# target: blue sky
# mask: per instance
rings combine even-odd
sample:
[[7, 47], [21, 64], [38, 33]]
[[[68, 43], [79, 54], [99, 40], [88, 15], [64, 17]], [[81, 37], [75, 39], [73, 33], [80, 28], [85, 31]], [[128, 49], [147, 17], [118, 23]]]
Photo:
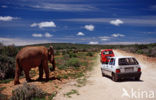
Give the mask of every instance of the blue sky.
[[146, 43], [156, 43], [156, 0], [0, 0], [0, 42], [7, 45], [9, 44], [22, 45], [41, 43], [50, 43], [48, 42], [57, 43], [70, 43], [93, 44], [123, 44]]

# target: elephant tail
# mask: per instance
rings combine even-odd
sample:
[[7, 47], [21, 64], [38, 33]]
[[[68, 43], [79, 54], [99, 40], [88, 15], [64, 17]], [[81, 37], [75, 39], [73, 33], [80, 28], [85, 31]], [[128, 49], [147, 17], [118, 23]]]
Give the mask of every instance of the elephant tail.
[[[19, 59], [16, 59], [16, 68], [20, 70], [20, 72], [22, 71], [22, 67], [20, 65]], [[22, 73], [20, 73], [20, 74], [21, 74]]]
[[16, 65], [15, 74], [14, 85], [19, 84], [20, 84], [19, 79], [20, 73], [21, 75], [21, 70], [22, 70], [20, 66], [19, 59], [16, 58]]

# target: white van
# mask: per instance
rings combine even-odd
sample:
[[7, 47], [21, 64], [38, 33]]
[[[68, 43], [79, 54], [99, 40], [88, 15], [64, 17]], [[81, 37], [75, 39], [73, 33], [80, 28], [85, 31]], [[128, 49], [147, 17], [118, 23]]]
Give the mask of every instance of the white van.
[[102, 64], [101, 69], [103, 77], [104, 76], [108, 76], [112, 77], [112, 80], [116, 82], [117, 81], [120, 79], [129, 78], [134, 78], [136, 80], [140, 80], [141, 72], [141, 68], [137, 60], [133, 57], [110, 57], [109, 60], [108, 64]]

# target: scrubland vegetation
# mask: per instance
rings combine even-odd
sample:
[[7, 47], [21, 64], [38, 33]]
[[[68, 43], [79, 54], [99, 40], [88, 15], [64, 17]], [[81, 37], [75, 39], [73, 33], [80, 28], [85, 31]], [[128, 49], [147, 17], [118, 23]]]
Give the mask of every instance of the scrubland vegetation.
[[[56, 64], [57, 68], [55, 74], [55, 78], [58, 79], [72, 79], [79, 78], [84, 76], [86, 71], [92, 69], [91, 65], [95, 62], [93, 62], [96, 58], [98, 52], [102, 49], [108, 49], [106, 48], [115, 49], [121, 49], [125, 51], [132, 52], [132, 53], [143, 54], [152, 57], [156, 57], [156, 44], [149, 44], [121, 45], [90, 45], [80, 44], [60, 43], [56, 43], [50, 44], [39, 44], [34, 46], [42, 45], [48, 47], [50, 46], [48, 45], [54, 45]], [[13, 45], [9, 46], [5, 46], [1, 44], [0, 45], [0, 84], [9, 82], [14, 79], [15, 67], [15, 57], [18, 52], [22, 47], [23, 46], [17, 47]], [[57, 93], [48, 94], [32, 85], [26, 84], [27, 83], [24, 84], [18, 88], [12, 91], [12, 95], [14, 95], [15, 96], [10, 98], [13, 100], [45, 100], [45, 96], [49, 95], [47, 96], [52, 100], [52, 99], [56, 94]], [[0, 99], [6, 98], [6, 96], [2, 94], [2, 92], [1, 91], [6, 88], [4, 87], [0, 87]], [[73, 90], [72, 91], [64, 95], [69, 96], [75, 93], [77, 94], [77, 91]], [[84, 80], [78, 80], [78, 83], [83, 83], [84, 85], [86, 78], [81, 78]], [[32, 76], [34, 76], [34, 71]], [[83, 84], [79, 84], [80, 86]], [[51, 65], [48, 66], [51, 67]]]
[[24, 83], [23, 86], [20, 86], [12, 91], [12, 95], [14, 95], [9, 99], [12, 100], [39, 100], [37, 99], [41, 100], [40, 99], [45, 97], [46, 95], [46, 94], [42, 89], [38, 88], [34, 85], [30, 85], [26, 83]]
[[125, 47], [120, 49], [130, 52], [139, 54], [143, 54], [150, 57], [156, 57], [156, 43], [154, 44], [142, 44], [138, 45], [138, 44], [133, 45], [123, 46]]

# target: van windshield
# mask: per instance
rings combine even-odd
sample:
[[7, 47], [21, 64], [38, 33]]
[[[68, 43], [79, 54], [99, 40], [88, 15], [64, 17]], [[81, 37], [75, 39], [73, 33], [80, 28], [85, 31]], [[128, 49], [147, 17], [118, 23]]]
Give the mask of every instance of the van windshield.
[[111, 51], [105, 51], [102, 53], [106, 55], [107, 54], [113, 54], [113, 52]]
[[119, 61], [119, 65], [138, 65], [139, 64], [135, 58], [120, 58]]

